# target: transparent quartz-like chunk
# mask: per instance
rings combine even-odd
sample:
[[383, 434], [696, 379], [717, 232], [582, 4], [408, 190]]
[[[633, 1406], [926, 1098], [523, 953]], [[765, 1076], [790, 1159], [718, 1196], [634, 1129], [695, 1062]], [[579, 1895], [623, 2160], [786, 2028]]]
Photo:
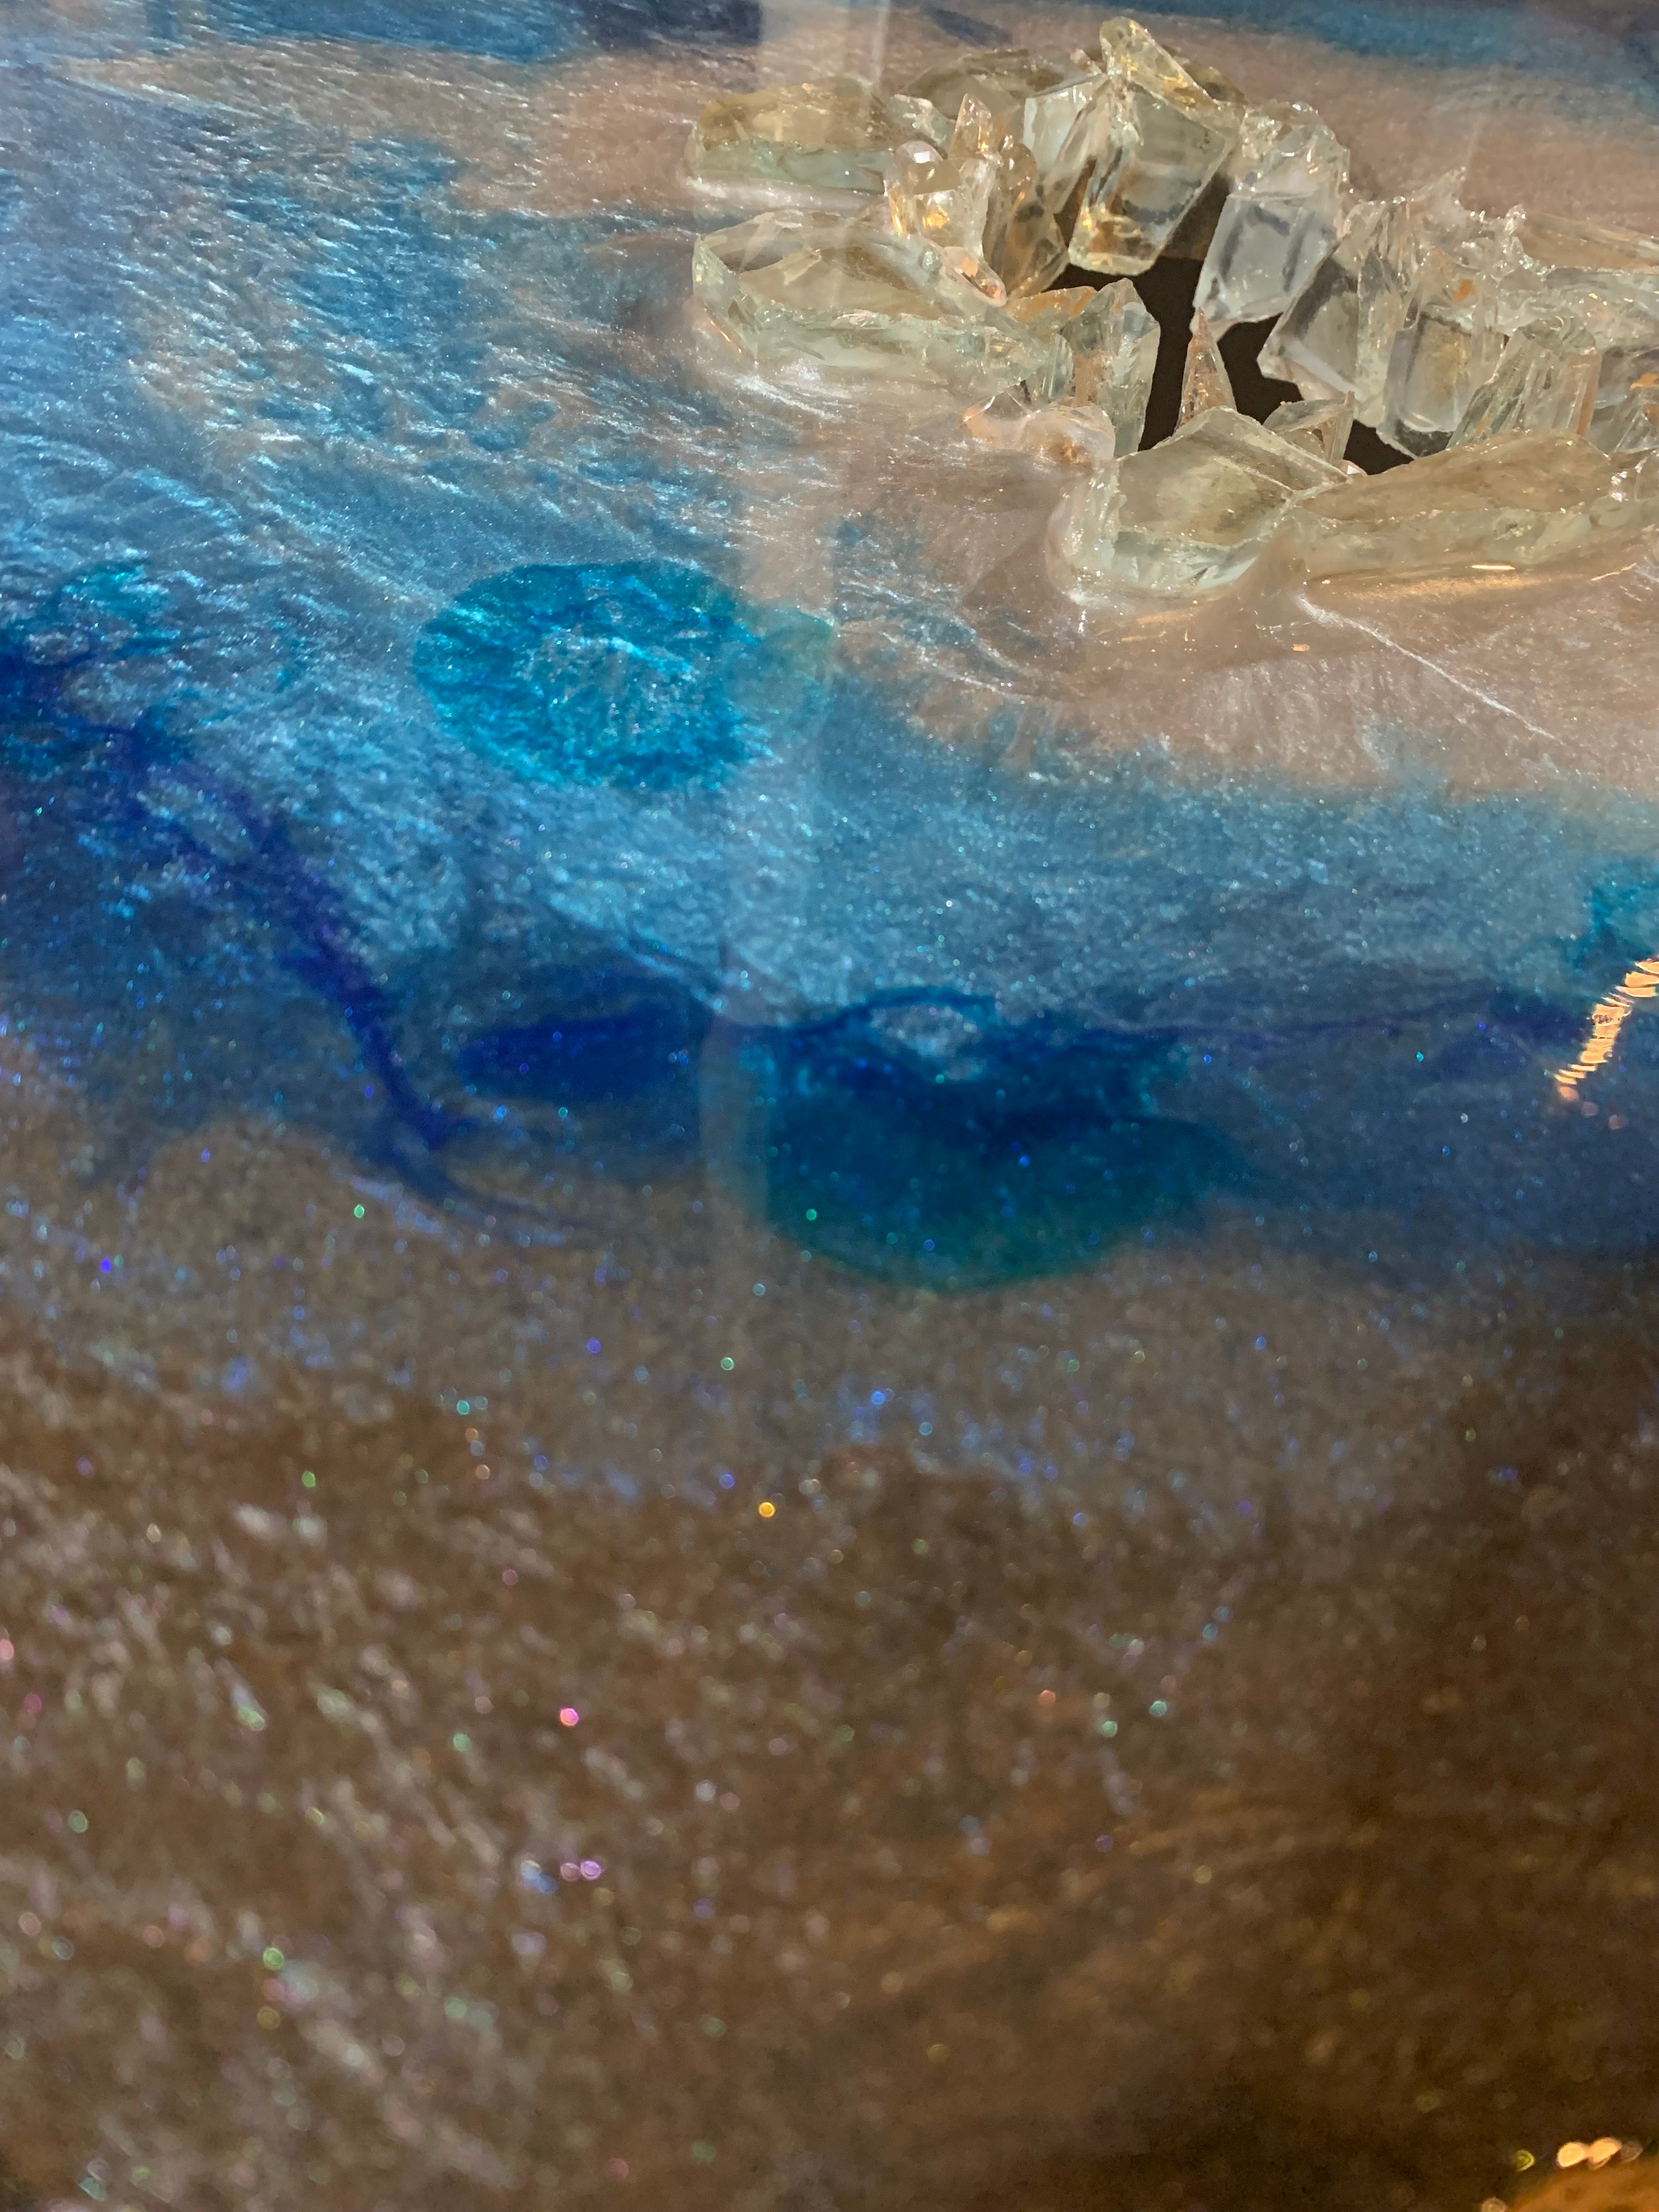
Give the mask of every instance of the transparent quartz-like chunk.
[[865, 80], [848, 76], [720, 97], [706, 107], [691, 131], [685, 154], [686, 172], [696, 179], [711, 183], [764, 183], [879, 194], [884, 189], [886, 157], [907, 140], [925, 139], [943, 148], [949, 141], [951, 123], [923, 100], [884, 96]]
[[1245, 131], [1265, 121], [1273, 127], [1270, 141], [1234, 184], [1219, 214], [1199, 281], [1196, 304], [1216, 329], [1283, 313], [1336, 242], [1348, 170], [1348, 153], [1312, 110], [1299, 109], [1283, 118], [1271, 114], [1249, 118]]
[[1030, 404], [1013, 392], [1004, 392], [966, 412], [963, 425], [972, 437], [1050, 465], [1099, 469], [1113, 460], [1116, 451], [1115, 434], [1110, 418], [1097, 405], [1070, 401], [1039, 405]]
[[1066, 265], [1066, 242], [1046, 203], [1033, 155], [1014, 133], [1008, 113], [994, 109], [976, 95], [969, 93], [962, 101], [949, 151], [957, 163], [982, 159], [994, 164], [997, 178], [989, 198], [984, 231], [984, 258], [999, 276], [1011, 297], [1041, 292]]
[[1498, 286], [1482, 240], [1471, 254], [1457, 256], [1433, 248], [1418, 277], [1406, 314], [1390, 349], [1378, 429], [1385, 441], [1415, 458], [1443, 448], [1462, 419], [1474, 395], [1496, 374], [1504, 343], [1498, 320]]
[[994, 109], [1005, 110], [1063, 82], [1071, 72], [1066, 68], [1025, 48], [973, 50], [924, 71], [903, 88], [907, 95], [924, 100], [954, 123], [964, 97], [973, 95]]
[[1341, 471], [1237, 413], [1217, 407], [1199, 415], [1164, 443], [1101, 471], [1065, 504], [1058, 519], [1052, 545], [1060, 580], [1071, 595], [1086, 603], [1133, 602], [1138, 595], [1179, 597], [1215, 589], [1235, 580], [1261, 555], [1292, 503], [1345, 480]]
[[1502, 231], [1510, 252], [1503, 270], [1499, 313], [1504, 327], [1510, 331], [1548, 314], [1565, 314], [1585, 323], [1605, 345], [1628, 347], [1659, 340], [1659, 242], [1638, 234], [1516, 209], [1505, 220]]
[[1128, 280], [1121, 280], [1101, 288], [1067, 287], [1011, 303], [1011, 310], [1030, 327], [1060, 333], [1070, 347], [1074, 364], [1071, 398], [1077, 403], [1097, 406], [1112, 422], [1118, 455], [1133, 453], [1139, 447], [1158, 357], [1159, 328]]
[[1243, 111], [1218, 101], [1136, 21], [1116, 16], [1102, 25], [1101, 48], [1105, 70], [1120, 94], [1113, 116], [1111, 144], [1096, 162], [1085, 185], [1071, 242], [1071, 258], [1079, 267], [1115, 275], [1132, 275], [1149, 268], [1197, 202], [1238, 138]]
[[1608, 348], [1601, 356], [1596, 395], [1589, 435], [1598, 449], [1608, 453], [1635, 452], [1659, 446], [1659, 330], [1656, 330], [1651, 345]]
[[1431, 251], [1462, 241], [1475, 224], [1455, 199], [1455, 179], [1448, 177], [1409, 197], [1386, 203], [1358, 203], [1349, 210], [1346, 228], [1281, 317], [1261, 350], [1263, 373], [1296, 384], [1306, 398], [1352, 393], [1358, 420], [1374, 426], [1381, 420], [1390, 356], [1419, 272]]
[[1266, 426], [1288, 442], [1303, 447], [1334, 465], [1343, 461], [1354, 419], [1353, 402], [1350, 395], [1323, 400], [1301, 400], [1282, 403], [1267, 417]]
[[1510, 338], [1494, 376], [1473, 395], [1450, 441], [1453, 447], [1536, 431], [1556, 431], [1575, 435], [1587, 434], [1594, 415], [1601, 362], [1601, 351], [1589, 329], [1569, 316], [1547, 316], [1525, 327]]
[[1105, 73], [1082, 54], [1065, 68], [1021, 48], [974, 52], [925, 72], [906, 88], [956, 121], [964, 99], [973, 99], [992, 112], [1033, 157], [1043, 205], [1056, 213], [1085, 171], [1100, 156], [1109, 140], [1112, 86]]
[[1645, 526], [1659, 511], [1618, 474], [1618, 465], [1579, 438], [1541, 432], [1461, 446], [1376, 476], [1352, 479], [1297, 506], [1286, 517], [1274, 552], [1313, 577], [1348, 574], [1491, 575], [1539, 565]]
[[886, 209], [889, 225], [896, 234], [921, 240], [978, 260], [983, 258], [988, 217], [1001, 179], [998, 166], [986, 156], [957, 156], [943, 154], [924, 141], [911, 141], [900, 147], [889, 159]]
[[1231, 379], [1208, 323], [1201, 311], [1195, 311], [1186, 359], [1177, 422], [1182, 424], [1211, 408], [1236, 409], [1236, 398]]
[[744, 354], [763, 361], [809, 361], [825, 368], [939, 385], [977, 398], [1022, 385], [1034, 400], [1054, 398], [1071, 384], [1072, 355], [1063, 338], [1026, 327], [1001, 309], [950, 257], [927, 243], [893, 235], [869, 221], [781, 210], [698, 240], [694, 256], [694, 288], [719, 327]]

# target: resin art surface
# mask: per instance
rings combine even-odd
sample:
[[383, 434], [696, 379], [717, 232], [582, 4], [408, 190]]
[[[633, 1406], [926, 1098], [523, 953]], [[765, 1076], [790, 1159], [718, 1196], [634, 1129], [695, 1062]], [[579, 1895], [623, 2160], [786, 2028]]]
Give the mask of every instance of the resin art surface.
[[0, 40], [0, 2205], [190, 2212], [1642, 2212], [1659, 2127], [1659, 15], [1639, 0], [1217, 0], [1207, 16], [757, 0], [8, 0]]

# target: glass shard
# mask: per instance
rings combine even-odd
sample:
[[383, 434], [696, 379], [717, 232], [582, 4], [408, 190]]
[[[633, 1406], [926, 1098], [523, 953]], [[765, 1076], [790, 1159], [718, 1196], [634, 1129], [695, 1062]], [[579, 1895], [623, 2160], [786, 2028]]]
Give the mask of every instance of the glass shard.
[[1342, 471], [1232, 410], [1215, 407], [1196, 416], [1164, 443], [1103, 470], [1062, 507], [1052, 544], [1062, 586], [1084, 602], [1132, 601], [1137, 594], [1174, 596], [1216, 589], [1239, 576], [1265, 549], [1290, 504], [1344, 481]]
[[719, 327], [744, 352], [758, 360], [811, 362], [825, 368], [936, 384], [978, 397], [1023, 385], [1035, 399], [1053, 398], [1066, 389], [1072, 375], [1072, 355], [1064, 339], [1024, 325], [1005, 312], [937, 246], [878, 228], [869, 221], [781, 210], [697, 240], [693, 286]]
[[1216, 329], [1283, 313], [1336, 242], [1348, 167], [1347, 152], [1312, 111], [1300, 108], [1288, 118], [1265, 113], [1248, 118], [1247, 129], [1273, 125], [1272, 139], [1234, 184], [1220, 212], [1199, 280], [1196, 304]]
[[1251, 108], [1241, 92], [1218, 72], [1184, 58], [1178, 58], [1196, 82], [1221, 105], [1237, 108], [1243, 116], [1238, 137], [1205, 188], [1166, 242], [1162, 252], [1169, 258], [1205, 261], [1229, 195], [1242, 176], [1262, 158], [1285, 125], [1282, 118], [1292, 111], [1284, 107]]
[[1132, 275], [1150, 267], [1205, 190], [1238, 137], [1243, 111], [1216, 100], [1140, 24], [1127, 17], [1109, 18], [1100, 31], [1103, 59], [1119, 94], [1112, 116], [1112, 143], [1097, 161], [1085, 185], [1071, 242], [1071, 258], [1079, 267], [1115, 275]]
[[1207, 322], [1201, 312], [1195, 312], [1185, 364], [1182, 388], [1179, 404], [1178, 422], [1183, 424], [1210, 408], [1236, 409], [1236, 398], [1229, 375]]
[[1278, 549], [1309, 574], [1456, 573], [1486, 574], [1526, 568], [1591, 546], [1652, 518], [1650, 507], [1627, 488], [1622, 495], [1613, 465], [1582, 439], [1542, 432], [1463, 445], [1380, 475], [1351, 480], [1298, 505], [1286, 518]]
[[1630, 345], [1659, 339], [1659, 241], [1632, 233], [1516, 209], [1506, 219], [1503, 232], [1513, 254], [1504, 273], [1500, 312], [1504, 327], [1511, 331], [1549, 313], [1568, 314], [1587, 324], [1604, 344]]
[[1610, 348], [1603, 354], [1594, 411], [1589, 434], [1592, 443], [1606, 453], [1640, 451], [1659, 444], [1659, 334], [1651, 345], [1637, 348]]
[[999, 112], [975, 94], [963, 96], [950, 147], [952, 159], [962, 163], [978, 159], [993, 162], [998, 174], [989, 198], [984, 231], [984, 258], [1000, 276], [1011, 296], [1042, 292], [1065, 265], [1066, 249], [1060, 228], [1045, 203], [1035, 158], [1013, 131], [1007, 112]]
[[975, 50], [924, 71], [904, 87], [904, 94], [922, 99], [954, 124], [964, 97], [973, 96], [996, 111], [1005, 111], [1066, 81], [1067, 70], [1048, 59], [1024, 48]]
[[1346, 395], [1326, 400], [1302, 400], [1283, 403], [1267, 417], [1265, 426], [1291, 444], [1299, 445], [1335, 465], [1343, 461], [1354, 418], [1352, 398]]
[[886, 205], [889, 225], [896, 234], [924, 240], [981, 261], [982, 258], [988, 216], [1001, 178], [998, 166], [986, 157], [944, 155], [924, 141], [909, 141], [889, 157]]
[[1470, 255], [1460, 258], [1434, 247], [1423, 266], [1389, 354], [1378, 428], [1385, 441], [1416, 458], [1443, 448], [1476, 393], [1496, 374], [1504, 343], [1498, 319], [1498, 288], [1483, 240]]
[[1036, 167], [1039, 189], [1045, 208], [1056, 214], [1084, 173], [1103, 152], [1109, 139], [1112, 86], [1106, 74], [1085, 55], [1079, 55], [1065, 68], [1018, 48], [973, 52], [923, 73], [907, 88], [955, 122], [965, 99], [972, 99], [1001, 119], [1009, 134], [1030, 151]]
[[1073, 286], [1010, 303], [1012, 312], [1030, 328], [1060, 333], [1070, 348], [1074, 363], [1071, 397], [1075, 402], [1098, 406], [1113, 423], [1117, 454], [1137, 452], [1142, 437], [1158, 349], [1158, 326], [1127, 279], [1101, 287]]
[[1342, 234], [1287, 308], [1261, 349], [1263, 373], [1296, 384], [1306, 398], [1352, 392], [1358, 421], [1375, 426], [1381, 419], [1390, 353], [1423, 262], [1432, 249], [1462, 241], [1474, 225], [1455, 198], [1455, 177], [1446, 177], [1405, 199], [1353, 205]]
[[1510, 339], [1494, 376], [1473, 395], [1450, 441], [1455, 447], [1526, 432], [1553, 430], [1578, 435], [1588, 434], [1595, 410], [1601, 367], [1601, 351], [1588, 327], [1570, 318], [1551, 315], [1528, 325]]
[[1011, 392], [1003, 392], [967, 412], [963, 425], [972, 437], [1051, 465], [1099, 469], [1114, 459], [1117, 448], [1111, 419], [1097, 405], [1073, 401], [1032, 406]]
[[950, 122], [922, 101], [890, 100], [861, 78], [837, 77], [720, 97], [706, 107], [691, 131], [685, 154], [686, 173], [700, 181], [784, 184], [817, 189], [878, 193], [884, 190], [886, 157], [906, 141], [921, 137], [944, 148], [950, 137]]

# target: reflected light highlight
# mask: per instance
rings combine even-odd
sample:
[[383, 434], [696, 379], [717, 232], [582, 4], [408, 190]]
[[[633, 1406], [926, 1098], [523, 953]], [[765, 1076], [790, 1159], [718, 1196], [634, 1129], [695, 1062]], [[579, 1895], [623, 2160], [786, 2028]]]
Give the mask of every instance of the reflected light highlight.
[[1559, 1072], [1554, 1079], [1558, 1095], [1565, 1103], [1576, 1102], [1583, 1082], [1609, 1060], [1623, 1027], [1638, 1003], [1659, 996], [1659, 957], [1650, 957], [1637, 963], [1613, 989], [1597, 1003], [1590, 1013], [1590, 1032], [1577, 1060]]

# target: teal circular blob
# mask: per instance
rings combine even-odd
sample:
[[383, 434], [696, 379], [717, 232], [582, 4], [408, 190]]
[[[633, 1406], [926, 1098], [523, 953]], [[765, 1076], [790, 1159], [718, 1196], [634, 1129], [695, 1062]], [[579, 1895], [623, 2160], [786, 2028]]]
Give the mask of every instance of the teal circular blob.
[[829, 662], [829, 626], [793, 610], [753, 605], [690, 565], [654, 562], [622, 564], [527, 565], [474, 585], [423, 628], [416, 647], [414, 670], [447, 729], [473, 750], [538, 781], [659, 792], [717, 786], [748, 761], [771, 752], [797, 728]]

